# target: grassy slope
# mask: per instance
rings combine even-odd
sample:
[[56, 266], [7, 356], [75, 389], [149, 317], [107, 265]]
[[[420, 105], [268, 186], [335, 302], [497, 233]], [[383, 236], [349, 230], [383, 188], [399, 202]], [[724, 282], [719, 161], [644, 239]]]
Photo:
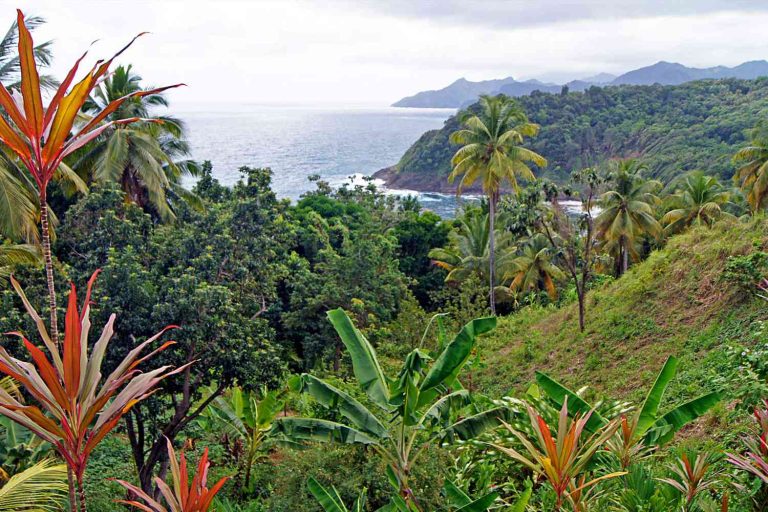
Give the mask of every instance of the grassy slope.
[[579, 333], [575, 304], [561, 309], [528, 308], [512, 316], [502, 319], [495, 334], [483, 340], [484, 366], [475, 377], [478, 387], [493, 396], [522, 391], [532, 382], [535, 369], [544, 371], [575, 389], [589, 383], [593, 395], [640, 401], [667, 356], [673, 354], [683, 359], [678, 376], [665, 400], [678, 400], [692, 397], [717, 386], [717, 378], [725, 367], [724, 353], [728, 342], [748, 342], [746, 335], [752, 322], [766, 318], [768, 311], [766, 304], [720, 278], [728, 255], [750, 253], [755, 242], [763, 249], [768, 246], [768, 224], [763, 221], [747, 224], [716, 225], [713, 229], [699, 228], [673, 238], [663, 250], [657, 251], [622, 278], [589, 294], [586, 332]]

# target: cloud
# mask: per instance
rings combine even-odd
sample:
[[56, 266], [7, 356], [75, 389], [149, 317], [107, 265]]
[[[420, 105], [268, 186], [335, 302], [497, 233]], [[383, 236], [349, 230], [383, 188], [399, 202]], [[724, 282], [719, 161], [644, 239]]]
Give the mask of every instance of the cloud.
[[465, 26], [469, 25], [507, 29], [522, 28], [538, 25], [570, 21], [595, 20], [700, 15], [717, 12], [732, 11], [752, 12], [757, 11], [768, 11], [768, 3], [763, 0], [655, 0], [536, 0], [530, 1], [510, 0], [504, 1], [492, 0], [392, 0], [332, 0], [349, 9], [361, 9], [389, 16], [417, 19], [430, 19], [438, 23]]

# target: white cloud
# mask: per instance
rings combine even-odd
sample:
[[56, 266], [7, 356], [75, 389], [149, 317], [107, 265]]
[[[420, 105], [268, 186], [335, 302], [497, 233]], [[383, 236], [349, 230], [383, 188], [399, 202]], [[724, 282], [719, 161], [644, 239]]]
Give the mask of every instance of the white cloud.
[[[462, 76], [475, 80], [500, 77], [569, 79], [605, 71], [618, 73], [663, 59], [696, 66], [727, 65], [768, 57], [764, 28], [768, 23], [768, 13], [748, 1], [731, 4], [747, 11], [719, 11], [713, 2], [628, 2], [624, 18], [619, 7], [600, 11], [597, 2], [526, 2], [522, 12], [519, 3], [479, 3], [457, 12], [461, 4], [422, 2], [414, 9], [397, 2], [385, 8], [346, 2], [254, 1], [29, 0], [19, 5], [29, 14], [43, 15], [49, 23], [38, 31], [37, 40], [55, 39], [55, 73], [60, 74], [93, 39], [101, 39], [92, 50], [93, 56], [107, 56], [141, 30], [153, 32], [135, 44], [121, 61], [133, 63], [148, 83], [157, 85], [185, 81], [190, 87], [172, 93], [172, 99], [183, 102], [355, 103], [386, 104], [416, 91], [444, 86]], [[0, 22], [13, 20], [15, 3], [1, 0]], [[494, 12], [496, 17], [487, 23], [477, 22]]]

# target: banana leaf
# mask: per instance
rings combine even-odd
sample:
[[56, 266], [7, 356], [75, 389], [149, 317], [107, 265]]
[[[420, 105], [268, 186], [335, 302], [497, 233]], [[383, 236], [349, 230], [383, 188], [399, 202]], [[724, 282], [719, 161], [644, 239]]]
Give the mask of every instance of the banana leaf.
[[[587, 414], [593, 407], [572, 391], [542, 372], [536, 372], [536, 380], [541, 390], [561, 408], [567, 396], [569, 414]], [[593, 433], [606, 425], [608, 421], [595, 411], [593, 411], [585, 427], [587, 431]]]
[[357, 444], [374, 445], [380, 441], [361, 431], [345, 425], [331, 421], [311, 418], [279, 418], [273, 425], [273, 435], [283, 434], [289, 439], [300, 441], [336, 442], [347, 444]]

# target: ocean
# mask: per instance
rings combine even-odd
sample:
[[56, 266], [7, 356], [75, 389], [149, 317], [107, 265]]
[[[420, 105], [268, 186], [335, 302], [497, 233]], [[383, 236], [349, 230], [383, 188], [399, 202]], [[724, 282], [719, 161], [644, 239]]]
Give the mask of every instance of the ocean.
[[[379, 108], [325, 108], [218, 105], [177, 110], [175, 114], [186, 122], [193, 159], [212, 161], [214, 176], [227, 186], [235, 183], [240, 177], [238, 169], [243, 166], [272, 168], [273, 174], [273, 188], [279, 197], [295, 200], [314, 187], [307, 177], [316, 173], [335, 187], [351, 181], [359, 182], [361, 178], [396, 163], [408, 148], [426, 131], [442, 127], [445, 120], [454, 113], [455, 109]], [[392, 191], [386, 192], [401, 195], [418, 195], [424, 207], [448, 217], [452, 217], [458, 202], [453, 195]]]

